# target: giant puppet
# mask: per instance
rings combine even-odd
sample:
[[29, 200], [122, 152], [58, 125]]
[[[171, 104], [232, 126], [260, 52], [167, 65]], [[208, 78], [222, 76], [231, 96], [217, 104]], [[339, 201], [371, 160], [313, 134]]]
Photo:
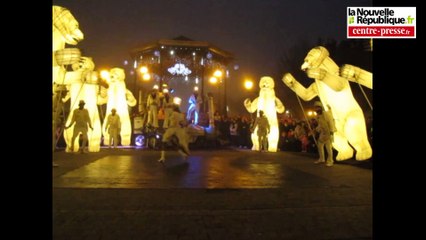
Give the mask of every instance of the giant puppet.
[[[121, 146], [129, 146], [131, 143], [131, 125], [129, 113], [128, 106], [136, 106], [137, 101], [131, 92], [126, 88], [125, 81], [125, 74], [124, 69], [120, 68], [112, 68], [109, 73], [109, 77], [107, 80], [109, 86], [107, 92], [107, 103], [106, 112], [110, 114], [111, 109], [115, 108], [117, 112], [115, 113], [120, 116], [121, 125], [121, 129], [119, 133], [121, 140]], [[108, 145], [109, 133], [105, 129], [107, 121], [107, 114], [103, 122], [102, 130], [104, 137], [104, 145]]]
[[[372, 155], [372, 149], [368, 141], [365, 120], [363, 112], [353, 95], [350, 87], [348, 79], [339, 76], [339, 68], [335, 62], [330, 58], [328, 50], [322, 46], [318, 46], [309, 51], [301, 67], [302, 70], [306, 71], [308, 77], [315, 80], [307, 89], [302, 85], [289, 73], [284, 74], [282, 81], [299, 96], [307, 102], [317, 96], [320, 98], [325, 111], [331, 110], [336, 126], [337, 132], [335, 132], [333, 146], [338, 152], [336, 159], [338, 161], [346, 160], [352, 158], [354, 152], [352, 146], [356, 149], [356, 160], [364, 160], [369, 159]], [[368, 76], [363, 75], [368, 83]]]
[[[260, 87], [259, 96], [252, 103], [250, 99], [245, 99], [244, 104], [248, 112], [252, 113], [256, 111], [256, 116], [259, 116], [258, 111], [263, 110], [264, 114], [267, 118], [270, 125], [270, 132], [267, 137], [268, 137], [268, 152], [276, 152], [279, 138], [279, 131], [278, 124], [277, 113], [284, 113], [285, 108], [281, 101], [275, 96], [274, 85], [274, 81], [271, 77], [265, 76], [260, 79], [259, 85]], [[259, 151], [259, 145], [257, 133], [257, 127], [252, 131], [251, 137], [253, 144], [252, 150]]]
[[[79, 23], [74, 17], [68, 9], [58, 6], [53, 6], [53, 17], [52, 21], [53, 25], [53, 57], [52, 61], [53, 73], [53, 87], [54, 101], [61, 101], [62, 92], [58, 93], [57, 88], [61, 91], [66, 88], [68, 90], [67, 95], [63, 101], [71, 100], [71, 112], [80, 100], [84, 100], [90, 116], [93, 129], [88, 131], [89, 139], [89, 144], [88, 148], [90, 152], [98, 152], [100, 148], [101, 128], [97, 105], [96, 105], [98, 93], [98, 78], [97, 74], [94, 70], [95, 65], [91, 58], [81, 56], [79, 48], [65, 48], [66, 44], [75, 45], [85, 37], [79, 27]], [[75, 140], [74, 149], [70, 149], [73, 127], [64, 130], [64, 137], [68, 147], [66, 149], [67, 152], [73, 152], [78, 151], [79, 146], [78, 139]], [[59, 110], [55, 106], [53, 109], [53, 121], [55, 127]], [[71, 64], [73, 71], [67, 71], [65, 67]], [[70, 113], [67, 120], [68, 125], [72, 117]], [[56, 94], [60, 97], [55, 97]]]
[[[81, 61], [72, 65], [73, 72], [68, 72], [67, 75], [75, 75], [75, 79], [69, 85], [69, 92], [63, 101], [66, 101], [70, 98], [71, 111], [66, 123], [67, 127], [72, 120], [73, 110], [77, 107], [77, 103], [81, 100], [84, 100], [86, 110], [87, 108], [93, 129], [88, 129], [88, 152], [100, 152], [100, 143], [102, 131], [101, 130], [101, 124], [97, 105], [99, 93], [99, 87], [98, 83], [99, 79], [97, 72], [94, 71], [95, 65], [91, 58], [82, 56]], [[66, 152], [77, 152], [79, 149], [79, 138], [75, 139], [74, 145], [71, 142], [74, 125], [70, 128], [64, 130], [64, 137], [67, 144]], [[74, 146], [74, 149], [70, 149], [70, 146]]]
[[56, 147], [57, 137], [56, 133], [57, 125], [62, 124], [58, 121], [62, 110], [62, 104], [61, 99], [66, 92], [69, 81], [66, 80], [66, 66], [75, 63], [79, 61], [81, 53], [78, 48], [65, 48], [66, 44], [72, 45], [76, 45], [79, 41], [83, 40], [84, 36], [80, 29], [77, 21], [68, 9], [58, 6], [53, 6], [52, 9], [52, 95], [52, 147], [54, 152]]

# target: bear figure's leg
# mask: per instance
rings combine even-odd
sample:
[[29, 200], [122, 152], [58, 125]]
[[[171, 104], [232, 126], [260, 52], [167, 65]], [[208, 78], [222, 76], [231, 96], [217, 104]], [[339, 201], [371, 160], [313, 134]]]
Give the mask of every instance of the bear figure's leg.
[[131, 134], [132, 128], [131, 130], [131, 125], [129, 117], [125, 117], [124, 114], [122, 118], [122, 123], [121, 130], [118, 135], [122, 136], [121, 137], [121, 145], [124, 146], [129, 146], [131, 143]]
[[270, 132], [267, 136], [268, 146], [268, 151], [271, 152], [277, 152], [278, 145], [279, 139], [279, 130], [278, 126], [272, 126]]
[[334, 140], [332, 146], [336, 149], [338, 153], [336, 157], [337, 162], [338, 161], [341, 161], [349, 159], [353, 157], [353, 152], [354, 152], [352, 148], [348, 143], [348, 141], [341, 131], [338, 130], [338, 131], [334, 133]]
[[372, 155], [372, 149], [368, 140], [365, 120], [362, 111], [352, 111], [348, 116], [344, 127], [344, 131], [347, 138], [350, 144], [355, 148], [356, 152], [356, 160], [360, 161], [369, 159]]
[[257, 126], [254, 131], [251, 135], [251, 139], [253, 144], [252, 149], [254, 151], [258, 151], [260, 150], [259, 146], [258, 137], [256, 131], [257, 133]]

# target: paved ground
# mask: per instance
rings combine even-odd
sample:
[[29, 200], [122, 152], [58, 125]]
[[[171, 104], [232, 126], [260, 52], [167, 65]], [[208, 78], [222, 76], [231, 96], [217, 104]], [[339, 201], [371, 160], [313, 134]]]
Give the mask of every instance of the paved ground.
[[372, 173], [370, 161], [358, 162], [351, 160], [336, 164], [332, 167], [312, 164], [316, 157], [308, 154], [283, 152], [273, 153], [262, 153], [236, 149], [223, 150], [193, 151], [186, 164], [175, 151], [168, 153], [166, 165], [158, 163], [159, 151], [129, 149], [101, 149], [100, 153], [70, 154], [59, 151], [54, 153], [54, 162], [61, 166], [53, 168], [53, 239], [210, 239], [372, 239]]

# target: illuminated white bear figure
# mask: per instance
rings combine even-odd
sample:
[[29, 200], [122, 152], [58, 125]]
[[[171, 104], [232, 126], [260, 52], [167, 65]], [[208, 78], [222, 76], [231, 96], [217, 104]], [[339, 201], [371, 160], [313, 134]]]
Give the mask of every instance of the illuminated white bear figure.
[[68, 84], [67, 79], [65, 65], [68, 65], [78, 61], [81, 54], [79, 49], [65, 49], [66, 44], [75, 45], [84, 38], [84, 36], [80, 29], [77, 21], [68, 9], [58, 6], [52, 6], [52, 85], [53, 100], [54, 102], [52, 108], [52, 135], [53, 151], [56, 147], [56, 130], [58, 118], [61, 110], [61, 104], [58, 102], [66, 90], [66, 84]]
[[[91, 58], [82, 57], [82, 61], [72, 65], [74, 72], [69, 72], [70, 75], [75, 75], [74, 78], [79, 79], [71, 82], [69, 92], [63, 101], [67, 101], [70, 97], [71, 100], [70, 109], [71, 110], [66, 123], [68, 127], [72, 119], [72, 114], [74, 109], [77, 108], [78, 103], [81, 99], [85, 101], [85, 108], [88, 110], [93, 130], [89, 128], [88, 133], [88, 148], [89, 152], [100, 152], [100, 143], [102, 131], [101, 130], [101, 124], [97, 104], [99, 92], [97, 72], [94, 71], [95, 65]], [[67, 146], [66, 151], [69, 152], [69, 146], [71, 146], [71, 142], [74, 126], [64, 130], [64, 136]], [[77, 152], [79, 148], [79, 139], [76, 137], [74, 144], [73, 152]]]
[[301, 68], [303, 70], [307, 70], [308, 77], [315, 79], [315, 82], [306, 88], [294, 79], [290, 73], [286, 73], [283, 77], [282, 81], [299, 96], [307, 102], [317, 96], [319, 97], [326, 111], [331, 108], [337, 131], [334, 135], [333, 147], [339, 152], [335, 159], [339, 161], [350, 159], [353, 155], [353, 150], [349, 143], [356, 149], [356, 160], [364, 160], [369, 159], [372, 155], [372, 150], [367, 137], [366, 125], [364, 116], [362, 110], [353, 96], [348, 80], [339, 76], [339, 68], [329, 56], [329, 53], [326, 48], [320, 46], [312, 49], [307, 55]]
[[[277, 113], [284, 113], [285, 108], [281, 101], [275, 96], [274, 85], [274, 81], [271, 77], [265, 76], [260, 79], [259, 86], [260, 86], [259, 97], [252, 102], [248, 99], [244, 100], [244, 105], [248, 112], [252, 113], [257, 110], [256, 116], [259, 116], [258, 111], [263, 110], [264, 114], [267, 118], [269, 122], [270, 126], [270, 132], [268, 135], [268, 152], [276, 152], [279, 138], [279, 131], [278, 124]], [[257, 132], [257, 126], [251, 135], [253, 146], [252, 150], [259, 151], [259, 146]]]
[[[120, 133], [122, 146], [129, 146], [131, 142], [131, 132], [132, 132], [130, 119], [129, 114], [128, 106], [135, 106], [137, 102], [133, 95], [130, 91], [126, 89], [125, 81], [125, 71], [121, 68], [114, 68], [110, 70], [108, 82], [109, 86], [107, 92], [107, 105], [106, 112], [110, 113], [112, 108], [115, 108], [120, 118], [121, 124], [121, 129]], [[103, 123], [102, 130], [104, 137], [104, 145], [108, 145], [109, 133], [105, 130], [107, 119], [108, 114], [107, 113]]]

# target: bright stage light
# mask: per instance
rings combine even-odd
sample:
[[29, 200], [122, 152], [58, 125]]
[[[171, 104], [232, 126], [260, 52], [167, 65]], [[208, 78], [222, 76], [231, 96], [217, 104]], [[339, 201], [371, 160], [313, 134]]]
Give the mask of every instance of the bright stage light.
[[140, 71], [143, 75], [144, 74], [148, 72], [148, 68], [146, 66], [142, 66], [140, 69]]
[[215, 84], [217, 83], [217, 78], [215, 77], [211, 77], [209, 80], [210, 83]]
[[246, 80], [244, 83], [244, 87], [249, 90], [252, 89], [253, 85], [253, 82], [250, 80]]

